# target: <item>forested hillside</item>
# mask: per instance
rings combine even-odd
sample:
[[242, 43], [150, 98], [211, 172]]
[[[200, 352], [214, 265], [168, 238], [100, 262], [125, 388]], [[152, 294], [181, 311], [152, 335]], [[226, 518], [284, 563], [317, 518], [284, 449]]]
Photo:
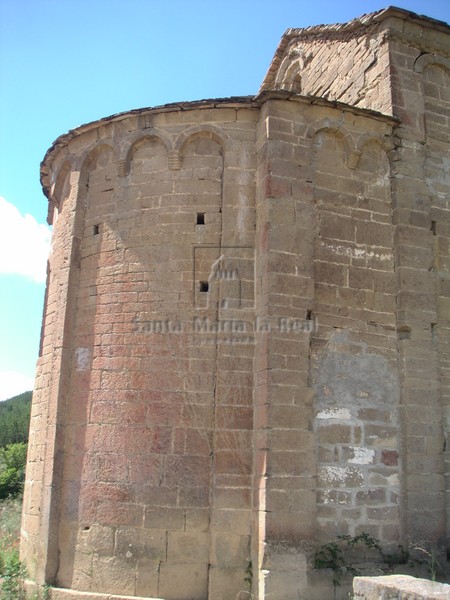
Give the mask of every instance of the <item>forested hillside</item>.
[[28, 391], [0, 403], [0, 448], [10, 444], [28, 441], [28, 433], [30, 417], [32, 391]]
[[14, 498], [22, 493], [24, 479], [30, 415], [32, 391], [29, 391], [2, 402], [0, 402], [0, 499]]

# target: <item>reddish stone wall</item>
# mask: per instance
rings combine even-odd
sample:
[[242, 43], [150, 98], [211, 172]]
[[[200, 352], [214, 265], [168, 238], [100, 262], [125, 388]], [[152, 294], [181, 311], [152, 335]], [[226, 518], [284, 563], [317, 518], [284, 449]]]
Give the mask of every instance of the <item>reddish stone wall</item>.
[[[69, 198], [59, 196], [51, 272], [59, 277], [50, 283], [46, 323], [53, 318], [53, 284], [64, 290], [62, 260], [69, 264], [72, 281], [64, 324], [67, 350], [64, 366], [65, 378], [54, 397], [61, 434], [55, 444], [62, 457], [61, 470], [53, 473], [52, 501], [46, 506], [45, 493], [28, 487], [28, 496], [47, 510], [55, 524], [46, 556], [41, 555], [39, 540], [27, 539], [27, 560], [46, 562], [47, 576], [63, 587], [107, 593], [121, 592], [133, 595], [174, 597], [182, 587], [185, 597], [202, 596], [226, 582], [240, 590], [250, 558], [251, 463], [252, 393], [252, 346], [245, 339], [236, 349], [215, 325], [219, 318], [240, 317], [243, 321], [254, 304], [252, 251], [253, 219], [254, 122], [251, 107], [216, 111], [223, 125], [196, 126], [196, 113], [172, 113], [169, 126], [165, 114], [150, 117], [155, 124], [151, 134], [138, 130], [128, 138], [123, 160], [118, 162], [114, 125], [105, 130], [104, 139], [84, 156], [69, 146], [68, 160], [74, 169], [80, 163], [80, 184], [75, 181]], [[41, 449], [34, 441], [42, 432], [41, 421], [33, 415], [29, 476]], [[43, 347], [49, 350], [52, 331], [45, 325]], [[228, 151], [235, 121], [241, 120], [233, 142], [233, 157]], [[27, 510], [24, 525], [31, 536], [32, 512]], [[45, 521], [36, 519], [37, 534], [44, 538]], [[65, 248], [71, 243], [76, 248], [69, 261]], [[237, 271], [239, 281], [219, 277]], [[210, 286], [209, 292], [200, 291], [202, 281]], [[64, 216], [77, 217], [68, 225]], [[169, 142], [177, 148], [170, 155]]]
[[[315, 547], [364, 532], [380, 539], [384, 551], [425, 549], [440, 553], [445, 545], [448, 505], [448, 403], [449, 313], [448, 97], [450, 65], [444, 55], [442, 26], [431, 43], [429, 22], [410, 22], [393, 8], [386, 18], [364, 26], [367, 44], [358, 32], [303, 39], [303, 82], [312, 80], [327, 63], [328, 50], [342, 54], [344, 46], [323, 45], [324, 40], [350, 45], [365, 77], [345, 67], [355, 85], [345, 87], [341, 62], [328, 87], [313, 93], [335, 94], [351, 103], [386, 110], [388, 97], [395, 118], [294, 93], [298, 81], [294, 51], [272, 76], [279, 89], [250, 98], [176, 105], [125, 114], [82, 127], [59, 140], [44, 159], [43, 177], [55, 218], [42, 341], [32, 412], [29, 457], [24, 504], [22, 553], [32, 578], [94, 596], [101, 593], [179, 600], [247, 596], [318, 600], [331, 593], [331, 582], [311, 568]], [[374, 92], [388, 72], [392, 86], [387, 94]], [[370, 48], [377, 48], [377, 61], [370, 63]]]

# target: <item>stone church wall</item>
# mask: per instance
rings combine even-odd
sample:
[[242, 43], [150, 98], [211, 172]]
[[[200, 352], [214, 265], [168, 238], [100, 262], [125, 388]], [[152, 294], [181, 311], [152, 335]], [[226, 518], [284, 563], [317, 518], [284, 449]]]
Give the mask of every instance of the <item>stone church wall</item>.
[[[210, 563], [216, 565], [215, 578], [229, 577], [238, 566], [240, 575], [250, 560], [251, 461], [252, 393], [252, 348], [249, 344], [216, 346], [218, 313], [246, 319], [253, 304], [254, 170], [254, 109], [243, 107], [199, 111], [201, 117], [210, 112], [209, 124], [198, 126], [199, 114], [194, 111], [149, 115], [145, 128], [133, 132], [126, 141], [113, 124], [105, 127], [101, 141], [79, 156], [69, 148], [65, 164], [79, 160], [80, 176], [59, 200], [54, 221], [56, 242], [50, 263], [49, 296], [43, 334], [43, 364], [47, 353], [53, 355], [60, 333], [48, 324], [53, 313], [53, 286], [72, 309], [62, 344], [69, 358], [54, 407], [34, 402], [32, 431], [41, 433], [42, 423], [56, 418], [61, 431], [54, 452], [64, 454], [64, 462], [49, 491], [54, 497], [55, 536], [47, 550], [47, 570], [56, 568], [51, 557], [59, 554], [57, 569], [52, 575], [65, 588], [172, 597], [181, 584], [189, 597], [205, 594]], [[236, 263], [241, 274], [240, 290], [220, 291], [236, 283], [210, 274], [214, 262], [231, 273]], [[40, 447], [31, 439], [30, 461], [45, 494], [45, 474], [40, 473]], [[70, 261], [72, 282], [61, 281], [61, 263], [69, 262], [67, 248], [71, 243], [74, 247]], [[35, 541], [29, 538], [29, 548], [36, 552], [40, 542], [38, 529]], [[210, 282], [210, 292], [201, 292], [200, 282]], [[117, 160], [122, 145], [124, 158]], [[29, 492], [30, 501], [39, 491]]]
[[385, 554], [402, 547], [413, 553], [420, 546], [443, 552], [448, 529], [449, 327], [449, 183], [448, 138], [449, 66], [444, 26], [393, 8], [345, 25], [286, 32], [258, 97], [188, 103], [133, 111], [81, 127], [58, 139], [43, 161], [42, 174], [53, 232], [41, 345], [33, 403], [22, 533], [22, 555], [32, 578], [90, 599], [100, 593], [179, 600], [263, 598], [320, 600], [332, 594], [331, 579], [312, 567], [316, 548], [341, 536], [367, 534], [380, 540]]
[[[355, 106], [376, 110], [391, 115], [391, 96], [389, 72], [389, 47], [386, 39], [373, 23], [365, 28], [358, 24], [358, 31], [356, 35], [350, 22], [334, 30], [318, 31], [314, 28], [303, 30], [287, 30], [285, 55], [276, 74], [275, 84], [277, 88], [289, 90], [294, 92], [338, 101]], [[273, 83], [266, 78], [262, 88], [271, 89]]]

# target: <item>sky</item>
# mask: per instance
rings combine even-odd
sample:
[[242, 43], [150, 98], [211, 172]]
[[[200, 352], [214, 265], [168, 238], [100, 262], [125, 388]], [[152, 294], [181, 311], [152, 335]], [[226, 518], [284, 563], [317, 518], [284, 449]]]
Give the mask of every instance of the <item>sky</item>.
[[[77, 126], [123, 111], [175, 102], [256, 94], [268, 68], [280, 39], [287, 28], [342, 22], [389, 6], [381, 0], [361, 0], [357, 2], [329, 0], [221, 0], [0, 0], [0, 401], [32, 388], [38, 351], [45, 284], [46, 261], [52, 230], [46, 225], [47, 203], [39, 183], [39, 165], [47, 150], [58, 136]], [[393, 0], [396, 6], [444, 21], [450, 22], [450, 0]]]

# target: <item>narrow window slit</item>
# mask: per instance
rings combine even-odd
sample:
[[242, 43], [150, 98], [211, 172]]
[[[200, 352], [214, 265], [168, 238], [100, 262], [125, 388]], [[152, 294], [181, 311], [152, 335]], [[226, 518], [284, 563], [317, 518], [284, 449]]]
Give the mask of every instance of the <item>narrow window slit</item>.
[[95, 224], [93, 227], [93, 235], [98, 235], [100, 232], [100, 226], [99, 224]]
[[436, 221], [432, 220], [430, 229], [433, 235], [435, 236], [437, 235], [436, 228]]
[[437, 323], [431, 323], [431, 337], [432, 343], [434, 346], [437, 342]]
[[398, 327], [397, 332], [399, 341], [400, 340], [404, 340], [411, 339], [411, 327], [410, 327], [406, 325], [401, 325], [403, 326]]
[[199, 291], [203, 293], [204, 293], [208, 292], [209, 288], [209, 282], [207, 281], [200, 281], [199, 284]]
[[205, 225], [205, 213], [197, 213], [197, 222], [196, 220], [197, 225]]

